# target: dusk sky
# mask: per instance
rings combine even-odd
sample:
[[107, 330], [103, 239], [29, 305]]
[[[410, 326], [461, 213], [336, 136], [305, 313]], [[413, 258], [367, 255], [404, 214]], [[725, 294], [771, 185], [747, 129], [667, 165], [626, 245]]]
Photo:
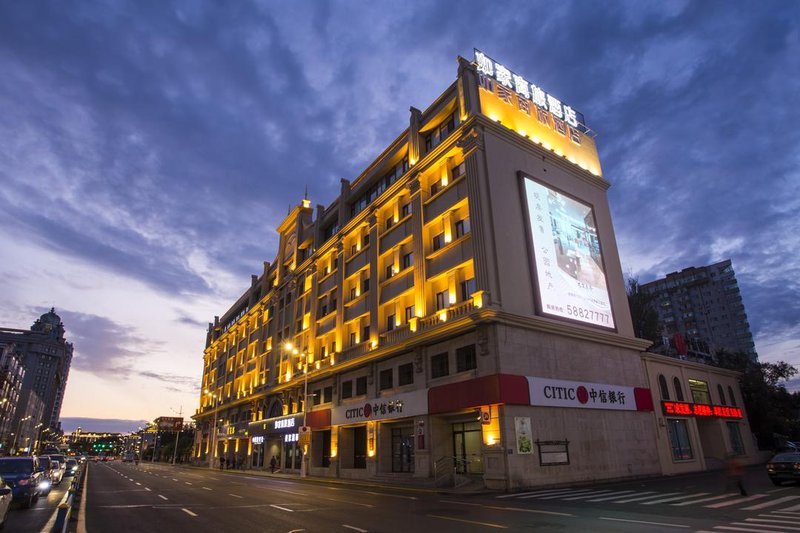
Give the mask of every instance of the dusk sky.
[[[139, 421], [197, 408], [207, 323], [225, 312], [277, 251], [276, 227], [307, 188], [311, 203], [328, 205], [338, 195], [340, 178], [354, 179], [409, 125], [409, 106], [425, 109], [457, 76], [457, 55], [471, 58], [476, 47], [585, 114], [588, 125], [595, 130], [624, 270], [645, 282], [670, 272], [732, 258], [761, 361], [800, 361], [800, 2], [661, 1], [447, 2], [165, 2], [73, 2], [5, 1], [0, 8], [0, 326], [28, 329], [38, 316], [54, 305], [76, 350], [61, 416]], [[135, 430], [136, 421], [103, 426]]]

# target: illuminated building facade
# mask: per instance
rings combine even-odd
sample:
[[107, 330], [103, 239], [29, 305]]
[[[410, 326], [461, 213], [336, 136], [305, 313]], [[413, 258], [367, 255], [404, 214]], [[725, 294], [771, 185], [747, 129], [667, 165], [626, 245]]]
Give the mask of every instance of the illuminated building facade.
[[310, 475], [365, 479], [388, 475], [443, 479], [470, 475], [492, 488], [508, 489], [535, 485], [660, 474], [658, 424], [640, 353], [650, 344], [634, 337], [607, 199], [594, 139], [578, 112], [477, 51], [474, 62], [459, 58], [457, 80], [423, 112], [411, 107], [409, 126], [358, 178], [341, 182], [341, 194], [330, 206], [313, 209], [305, 199], [278, 225], [279, 247], [275, 258], [227, 312], [208, 326], [194, 458], [215, 467], [220, 461], [267, 469], [273, 456], [283, 471], [301, 471], [304, 460]]

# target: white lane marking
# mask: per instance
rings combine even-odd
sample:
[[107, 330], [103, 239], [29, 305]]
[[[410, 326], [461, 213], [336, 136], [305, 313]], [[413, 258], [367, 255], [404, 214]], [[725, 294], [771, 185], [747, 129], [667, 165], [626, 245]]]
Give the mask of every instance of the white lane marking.
[[752, 501], [763, 498], [768, 496], [768, 494], [756, 494], [756, 495], [745, 497], [740, 497], [735, 499], [731, 501], [725, 501], [723, 502], [705, 506], [706, 508], [710, 508], [714, 509], [732, 506], [738, 504]]
[[[536, 498], [541, 496], [545, 496], [557, 494], [565, 494], [570, 493], [575, 489], [560, 489], [558, 490], [551, 490], [539, 491], [528, 493], [523, 493], [519, 495], [515, 495], [522, 499]], [[508, 495], [504, 495], [497, 498], [501, 498]]]
[[742, 510], [757, 510], [769, 507], [793, 500], [800, 499], [800, 496], [785, 496], [787, 497], [780, 498], [764, 503], [747, 507], [742, 508]]
[[734, 493], [729, 493], [723, 495], [700, 499], [701, 500], [694, 500], [673, 504], [670, 505], [677, 506], [685, 506], [695, 504], [723, 499], [733, 497], [738, 495]]
[[301, 492], [293, 491], [285, 489], [269, 489], [272, 491], [289, 493], [294, 495], [305, 496], [306, 496], [306, 494]]
[[666, 523], [660, 522], [642, 521], [636, 520], [624, 519], [605, 517], [599, 517], [600, 520], [615, 521], [629, 523], [635, 523], [651, 525], [670, 527], [679, 528], [690, 528], [689, 525]]
[[141, 483], [140, 482], [136, 482], [136, 485], [141, 486]]
[[187, 514], [193, 517], [199, 516], [197, 514], [188, 509], [184, 508], [180, 509]]
[[679, 500], [683, 500], [687, 498], [695, 498], [708, 495], [709, 493], [702, 492], [689, 495], [676, 496], [649, 501], [643, 502], [642, 505], [652, 505], [662, 503], [675, 501]]
[[[651, 491], [647, 491], [651, 494], [647, 496], [640, 496], [632, 498], [627, 498], [620, 500], [615, 500], [613, 503], [619, 504], [624, 503], [635, 502], [670, 496], [680, 495], [682, 493], [652, 493]], [[646, 492], [639, 494], [648, 494]]]
[[237, 498], [243, 499], [245, 497], [236, 494], [230, 493], [229, 494], [229, 495]]
[[508, 529], [508, 527], [503, 525], [496, 524], [485, 522], [481, 522], [451, 517], [439, 515], [428, 514], [427, 516], [429, 517], [460, 522], [475, 524], [502, 529]]
[[763, 523], [763, 527], [774, 527], [784, 529], [796, 530], [800, 530], [800, 528], [788, 528], [784, 526], [779, 526], [777, 525], [773, 526], [770, 524], [777, 524], [800, 525], [796, 520], [787, 521], [785, 520], [764, 519], [758, 518], [747, 518], [744, 522], [754, 522]]
[[[738, 522], [734, 522], [727, 526], [716, 526], [715, 529], [723, 530], [736, 531], [748, 532], [755, 533], [775, 533], [776, 529], [753, 529], [753, 525], [745, 523]], [[773, 526], [764, 526], [767, 527], [775, 527]], [[735, 526], [739, 526], [741, 527], [733, 527]], [[746, 528], [741, 526], [747, 526]]]
[[374, 506], [375, 505], [356, 502], [354, 502], [332, 498], [323, 497], [323, 499], [327, 500], [332, 501], [349, 504], [353, 505], [357, 505], [370, 508], [374, 508]]
[[158, 497], [162, 498], [164, 500], [168, 500], [168, 498], [164, 496], [159, 494]]
[[602, 502], [616, 499], [623, 495], [626, 497], [631, 496], [631, 493], [633, 493], [636, 491], [628, 490], [627, 491], [623, 491], [612, 493], [609, 495], [605, 495], [605, 497], [597, 498], [587, 500], [590, 502]]
[[294, 512], [294, 510], [287, 508], [279, 506], [279, 505], [272, 504], [269, 506], [275, 508], [288, 512]]
[[211, 491], [212, 489], [208, 487], [202, 487], [202, 489]]
[[366, 533], [369, 531], [367, 530], [352, 526], [346, 524], [342, 524], [342, 527], [357, 531], [360, 533]]
[[146, 487], [143, 488], [147, 491], [151, 491], [151, 489]]
[[187, 485], [192, 485], [192, 483], [187, 481], [187, 482], [184, 483]]
[[555, 499], [563, 497], [570, 496], [582, 495], [592, 493], [596, 493], [596, 490], [587, 489], [583, 489], [585, 490], [580, 490], [574, 491], [567, 493], [548, 496], [541, 497], [537, 498], [541, 500], [546, 500]]
[[177, 482], [178, 480], [179, 479], [173, 478], [172, 479], [172, 480]]
[[440, 500], [440, 503], [445, 503], [461, 505], [483, 507], [489, 509], [511, 511], [527, 512], [529, 513], [550, 515], [557, 516], [574, 516], [574, 514], [532, 509], [503, 506], [493, 506], [471, 503], [458, 501]]
[[602, 490], [597, 492], [579, 496], [573, 497], [564, 498], [564, 501], [569, 501], [586, 499], [591, 498], [597, 496], [605, 496], [610, 495], [614, 491], [606, 490]]
[[798, 506], [794, 506], [787, 508], [779, 510], [772, 511], [773, 515], [775, 513], [784, 513], [790, 515], [796, 515], [800, 516], [800, 505], [796, 505]]

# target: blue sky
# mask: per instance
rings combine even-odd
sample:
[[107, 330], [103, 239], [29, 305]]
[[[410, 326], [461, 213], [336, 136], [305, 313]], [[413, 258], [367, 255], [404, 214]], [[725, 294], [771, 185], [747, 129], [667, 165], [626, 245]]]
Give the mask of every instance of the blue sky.
[[77, 351], [61, 416], [137, 420], [195, 410], [206, 324], [223, 313], [275, 253], [277, 225], [307, 187], [312, 203], [328, 204], [337, 196], [340, 178], [353, 179], [407, 127], [409, 105], [424, 109], [456, 78], [456, 56], [470, 57], [477, 47], [582, 112], [596, 132], [623, 266], [643, 282], [686, 267], [732, 258], [762, 361], [786, 360], [800, 367], [799, 241], [800, 173], [800, 3], [779, 1], [449, 2], [214, 2], [188, 1], [71, 3], [30, 1], [0, 3], [0, 277], [0, 325], [25, 328], [52, 305], [62, 317]]

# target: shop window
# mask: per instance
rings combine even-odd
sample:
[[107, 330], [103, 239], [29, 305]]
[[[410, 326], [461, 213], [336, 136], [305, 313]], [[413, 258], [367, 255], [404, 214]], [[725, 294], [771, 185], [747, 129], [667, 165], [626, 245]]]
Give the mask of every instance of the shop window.
[[728, 396], [730, 400], [732, 406], [737, 406], [737, 405], [734, 393], [732, 387], [728, 386]]
[[723, 405], [727, 405], [725, 396], [724, 391], [722, 385], [718, 384], [718, 393], [720, 400], [720, 404]]
[[740, 430], [740, 426], [738, 422], [728, 421], [727, 424], [732, 453], [736, 455], [744, 455], [745, 452], [742, 438]]
[[323, 403], [331, 403], [332, 401], [332, 386], [328, 386], [323, 388]]
[[469, 279], [464, 281], [460, 284], [461, 292], [461, 300], [465, 301], [469, 300], [474, 292], [476, 292], [476, 286], [474, 278]]
[[681, 384], [679, 378], [675, 377], [673, 380], [673, 385], [675, 390], [676, 400], [681, 402], [684, 401], [684, 396], [682, 390]]
[[475, 369], [477, 365], [476, 362], [476, 355], [475, 344], [458, 348], [456, 351], [456, 358], [457, 372], [462, 372]]
[[392, 331], [396, 326], [396, 316], [397, 315], [393, 314], [387, 317], [387, 331]]
[[694, 403], [700, 404], [711, 405], [711, 400], [708, 385], [705, 381], [693, 379], [689, 379], [689, 385]]
[[435, 294], [436, 300], [436, 311], [443, 309], [447, 307], [447, 290]]
[[341, 399], [347, 399], [353, 397], [353, 385], [352, 381], [346, 381], [341, 384]]
[[413, 363], [408, 363], [398, 366], [398, 385], [401, 386], [413, 384]]
[[689, 460], [693, 458], [692, 450], [688, 432], [687, 421], [683, 419], [667, 419], [668, 432], [672, 451], [672, 456], [674, 460]]
[[380, 390], [384, 390], [393, 388], [393, 368], [383, 370], [379, 372], [379, 386]]
[[366, 395], [367, 391], [367, 380], [366, 376], [361, 376], [356, 379], [356, 396]]
[[440, 249], [444, 246], [444, 233], [440, 233], [440, 234], [434, 236], [432, 242], [432, 251], [436, 251]]
[[660, 374], [658, 377], [659, 388], [662, 400], [669, 400], [670, 398], [666, 380], [664, 376]]
[[431, 357], [431, 378], [437, 378], [447, 376], [449, 373], [449, 361], [448, 352], [437, 354]]

